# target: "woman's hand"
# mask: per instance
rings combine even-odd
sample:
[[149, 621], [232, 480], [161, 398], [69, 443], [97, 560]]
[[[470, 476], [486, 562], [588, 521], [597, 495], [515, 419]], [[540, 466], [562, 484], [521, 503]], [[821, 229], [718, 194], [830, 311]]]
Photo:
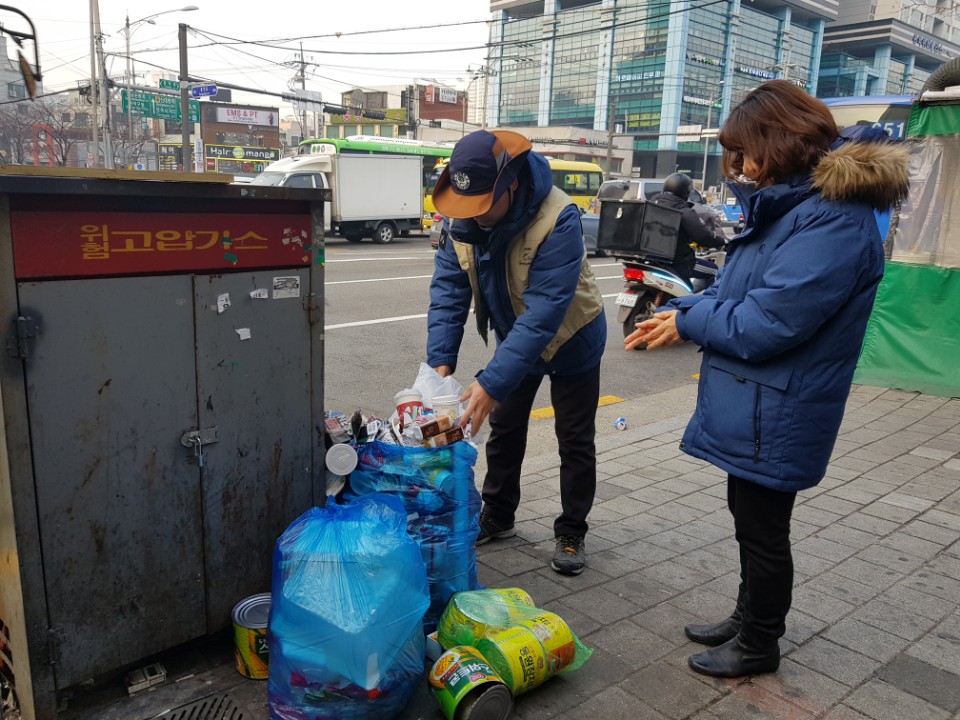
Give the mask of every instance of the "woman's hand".
[[671, 310], [656, 314], [651, 318], [636, 325], [636, 330], [625, 338], [625, 350], [629, 351], [646, 342], [646, 349], [650, 350], [680, 344], [684, 341], [680, 336], [676, 326], [676, 320], [677, 310]]

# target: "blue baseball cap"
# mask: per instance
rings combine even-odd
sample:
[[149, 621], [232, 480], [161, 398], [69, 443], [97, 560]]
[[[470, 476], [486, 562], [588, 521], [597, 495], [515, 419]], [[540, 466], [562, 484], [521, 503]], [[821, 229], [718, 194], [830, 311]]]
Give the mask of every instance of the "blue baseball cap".
[[456, 219], [474, 218], [486, 214], [517, 177], [532, 146], [529, 140], [517, 132], [505, 130], [479, 130], [463, 137], [455, 146], [448, 164], [438, 180], [433, 192], [433, 202], [438, 212], [448, 217]]

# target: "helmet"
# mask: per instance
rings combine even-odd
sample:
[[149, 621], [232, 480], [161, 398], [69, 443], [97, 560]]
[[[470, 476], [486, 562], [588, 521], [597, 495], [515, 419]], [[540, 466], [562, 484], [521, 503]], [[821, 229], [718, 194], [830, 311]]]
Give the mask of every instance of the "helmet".
[[692, 181], [690, 177], [681, 173], [673, 173], [664, 180], [663, 191], [672, 193], [684, 200], [688, 200], [692, 187]]

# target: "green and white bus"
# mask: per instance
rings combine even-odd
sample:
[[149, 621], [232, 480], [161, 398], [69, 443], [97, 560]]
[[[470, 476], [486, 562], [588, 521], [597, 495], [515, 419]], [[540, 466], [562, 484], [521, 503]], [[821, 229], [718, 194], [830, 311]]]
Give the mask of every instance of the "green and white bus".
[[435, 209], [429, 189], [432, 189], [431, 179], [436, 168], [451, 155], [455, 143], [435, 143], [424, 141], [364, 135], [356, 135], [345, 138], [324, 138], [303, 140], [298, 147], [297, 155], [377, 154], [422, 156], [423, 160], [422, 180], [423, 198], [423, 226], [426, 231], [432, 225]]

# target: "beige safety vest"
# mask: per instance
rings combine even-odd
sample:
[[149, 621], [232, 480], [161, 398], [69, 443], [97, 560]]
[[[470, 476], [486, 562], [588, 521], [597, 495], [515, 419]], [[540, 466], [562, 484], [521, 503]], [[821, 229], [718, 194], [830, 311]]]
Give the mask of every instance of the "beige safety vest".
[[[567, 195], [554, 186], [542, 203], [534, 220], [522, 231], [511, 240], [506, 255], [506, 276], [511, 303], [517, 318], [525, 311], [523, 295], [528, 286], [530, 267], [542, 243], [553, 231], [561, 211], [572, 203]], [[540, 355], [545, 361], [550, 361], [562, 345], [602, 312], [602, 299], [584, 249], [584, 253], [576, 292], [557, 333]], [[489, 312], [480, 290], [473, 244], [452, 240], [460, 266], [468, 275], [473, 294], [476, 319], [478, 331], [486, 344], [488, 336]]]

